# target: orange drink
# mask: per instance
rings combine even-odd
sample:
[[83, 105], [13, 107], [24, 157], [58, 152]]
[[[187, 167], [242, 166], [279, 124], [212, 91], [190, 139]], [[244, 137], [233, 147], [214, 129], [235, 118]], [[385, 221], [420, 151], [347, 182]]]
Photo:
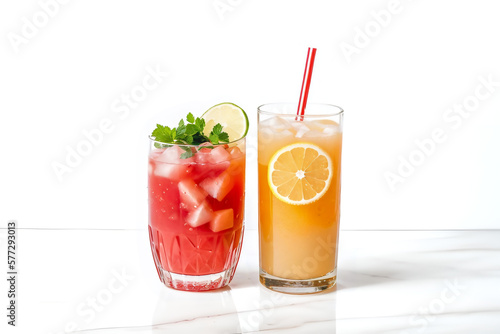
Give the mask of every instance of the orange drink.
[[296, 117], [294, 104], [270, 104], [259, 107], [258, 112], [259, 119], [258, 140], [259, 206], [260, 280], [264, 286], [277, 291], [293, 293], [308, 293], [321, 291], [334, 286], [336, 282], [337, 250], [340, 213], [340, 188], [343, 109], [332, 105], [314, 104], [308, 105], [304, 116]]

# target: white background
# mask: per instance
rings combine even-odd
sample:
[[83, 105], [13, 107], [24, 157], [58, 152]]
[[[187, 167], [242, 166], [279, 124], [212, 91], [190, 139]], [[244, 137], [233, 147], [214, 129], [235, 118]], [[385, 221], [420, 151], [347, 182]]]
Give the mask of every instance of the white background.
[[[446, 110], [471, 98], [484, 77], [500, 82], [499, 8], [494, 0], [459, 1], [401, 0], [394, 14], [383, 16], [384, 26], [376, 22], [374, 13], [387, 13], [391, 1], [316, 1], [212, 0], [184, 1], [146, 0], [71, 1], [51, 8], [53, 15], [46, 20], [40, 4], [49, 0], [2, 1], [0, 5], [0, 153], [0, 220], [17, 219], [21, 227], [144, 229], [147, 223], [147, 138], [156, 122], [173, 125], [188, 111], [198, 115], [214, 104], [225, 101], [235, 102], [247, 111], [251, 124], [248, 140], [247, 183], [247, 228], [257, 229], [256, 146], [256, 107], [265, 102], [298, 101], [307, 47], [314, 46], [318, 48], [309, 101], [337, 104], [345, 109], [341, 225], [343, 229], [447, 229], [500, 228], [499, 126], [500, 89], [499, 85], [459, 124], [444, 121]], [[68, 147], [75, 149], [85, 138], [83, 132], [97, 128], [103, 119], [111, 119], [113, 128], [81, 163], [58, 180], [52, 166], [54, 162], [65, 163]], [[408, 160], [417, 148], [415, 141], [429, 138], [438, 127], [447, 135], [414, 171], [392, 190], [385, 177], [387, 172], [397, 173], [400, 156]], [[164, 80], [127, 114], [114, 112], [113, 105], [140, 85], [148, 73], [146, 67], [168, 73]], [[346, 57], [341, 46], [358, 44], [357, 53]], [[27, 35], [27, 21], [41, 26]], [[367, 29], [371, 35], [360, 42], [360, 31]], [[214, 4], [230, 6], [218, 11]]]

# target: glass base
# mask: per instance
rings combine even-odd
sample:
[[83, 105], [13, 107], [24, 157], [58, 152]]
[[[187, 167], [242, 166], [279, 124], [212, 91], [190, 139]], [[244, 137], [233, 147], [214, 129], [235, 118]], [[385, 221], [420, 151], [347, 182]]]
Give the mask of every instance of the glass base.
[[[156, 269], [160, 280], [168, 287], [179, 290], [188, 291], [204, 291], [218, 289], [227, 286], [234, 276], [242, 247], [243, 228], [233, 230], [215, 237], [211, 237], [196, 235], [190, 237], [175, 235], [170, 239], [171, 243], [167, 248], [161, 241], [156, 243], [150, 226], [151, 249]], [[183, 268], [188, 274], [181, 274]], [[196, 275], [197, 272], [210, 274]], [[162, 242], [167, 234], [164, 232]], [[227, 269], [219, 272], [223, 268]]]
[[236, 266], [222, 272], [212, 274], [195, 276], [193, 275], [183, 275], [169, 272], [163, 269], [160, 269], [160, 279], [166, 286], [174, 289], [186, 291], [202, 291], [218, 289], [227, 286], [232, 279], [236, 268]]
[[336, 284], [336, 269], [324, 276], [312, 279], [302, 280], [295, 280], [277, 277], [269, 274], [260, 268], [260, 281], [263, 286], [274, 291], [292, 294], [308, 294], [321, 292], [334, 287]]

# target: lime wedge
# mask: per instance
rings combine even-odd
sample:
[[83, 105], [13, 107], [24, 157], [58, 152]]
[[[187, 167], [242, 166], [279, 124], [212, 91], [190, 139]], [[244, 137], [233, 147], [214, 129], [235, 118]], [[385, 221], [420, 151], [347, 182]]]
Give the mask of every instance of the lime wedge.
[[202, 116], [206, 123], [204, 130], [204, 134], [208, 136], [215, 125], [219, 122], [222, 126], [224, 131], [228, 133], [230, 141], [234, 141], [244, 137], [248, 133], [249, 123], [248, 118], [244, 110], [235, 104], [225, 102], [227, 103], [221, 103], [214, 106], [207, 110]]

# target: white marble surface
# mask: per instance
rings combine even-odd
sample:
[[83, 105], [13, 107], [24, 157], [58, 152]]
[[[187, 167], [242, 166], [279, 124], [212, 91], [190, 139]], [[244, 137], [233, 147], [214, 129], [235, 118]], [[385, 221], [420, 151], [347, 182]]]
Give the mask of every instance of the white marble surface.
[[[8, 333], [70, 333], [76, 325], [79, 333], [251, 333], [258, 332], [277, 333], [500, 333], [500, 231], [341, 231], [341, 238], [337, 289], [328, 293], [304, 296], [285, 295], [262, 288], [258, 281], [258, 252], [256, 231], [247, 231], [239, 267], [230, 287], [214, 292], [179, 292], [164, 287], [159, 281], [151, 258], [146, 230], [19, 230], [18, 328], [7, 327], [5, 319], [0, 328], [6, 328]], [[5, 230], [0, 230], [4, 246], [5, 242]], [[7, 286], [2, 282], [2, 296]]]

